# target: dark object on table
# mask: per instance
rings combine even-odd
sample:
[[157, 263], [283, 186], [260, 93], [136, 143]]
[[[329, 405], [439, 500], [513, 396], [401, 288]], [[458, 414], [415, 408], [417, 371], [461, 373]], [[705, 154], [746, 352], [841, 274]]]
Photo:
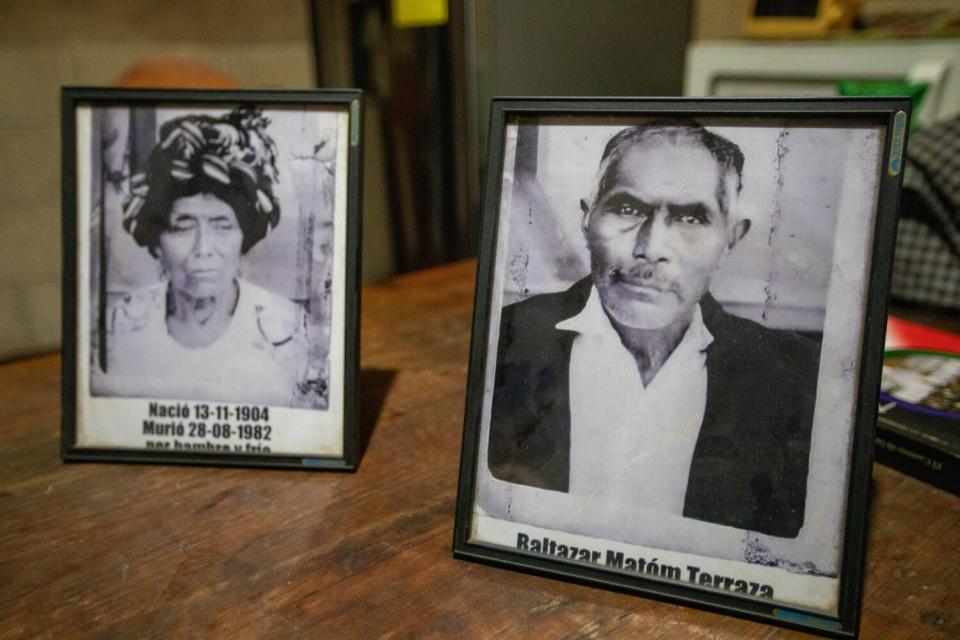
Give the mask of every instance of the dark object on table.
[[918, 413], [900, 406], [894, 406], [878, 417], [876, 444], [876, 458], [879, 462], [960, 496], [960, 431], [956, 420]]

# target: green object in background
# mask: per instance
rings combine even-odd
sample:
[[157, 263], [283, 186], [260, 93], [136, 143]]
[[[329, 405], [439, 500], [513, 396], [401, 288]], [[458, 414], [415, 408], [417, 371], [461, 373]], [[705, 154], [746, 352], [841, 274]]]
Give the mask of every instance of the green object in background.
[[928, 85], [924, 83], [910, 83], [905, 81], [889, 80], [838, 80], [838, 91], [840, 96], [906, 96], [911, 98], [914, 117], [911, 118], [910, 129], [911, 133], [915, 131], [918, 125], [916, 115], [920, 110]]

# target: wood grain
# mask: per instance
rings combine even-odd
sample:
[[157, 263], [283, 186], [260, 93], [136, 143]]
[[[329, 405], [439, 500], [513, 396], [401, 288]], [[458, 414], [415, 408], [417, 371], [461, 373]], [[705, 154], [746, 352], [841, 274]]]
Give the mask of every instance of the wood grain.
[[[454, 560], [450, 552], [465, 390], [475, 263], [465, 262], [404, 276], [363, 290], [362, 416], [372, 437], [357, 474], [109, 464], [61, 464], [59, 457], [59, 358], [52, 355], [0, 365], [0, 638], [299, 638], [690, 638], [699, 639], [807, 637], [799, 633], [663, 603]], [[885, 467], [876, 466], [862, 632], [864, 638], [956, 638], [960, 633], [960, 499]]]

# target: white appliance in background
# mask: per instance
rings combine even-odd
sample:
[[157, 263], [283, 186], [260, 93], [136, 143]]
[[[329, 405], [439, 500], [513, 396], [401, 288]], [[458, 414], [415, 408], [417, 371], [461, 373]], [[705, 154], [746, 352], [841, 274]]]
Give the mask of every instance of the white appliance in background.
[[926, 83], [928, 87], [920, 112], [913, 115], [921, 127], [960, 114], [960, 39], [934, 40], [837, 40], [768, 42], [735, 40], [693, 42], [687, 47], [685, 69], [684, 96], [742, 97], [801, 96], [838, 96], [837, 80], [903, 80]]

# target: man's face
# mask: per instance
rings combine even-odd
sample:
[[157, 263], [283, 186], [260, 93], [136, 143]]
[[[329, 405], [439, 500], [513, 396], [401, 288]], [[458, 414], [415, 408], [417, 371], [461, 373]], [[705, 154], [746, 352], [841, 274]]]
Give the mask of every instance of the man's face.
[[171, 209], [168, 228], [160, 234], [159, 249], [160, 258], [174, 290], [194, 298], [214, 297], [229, 292], [238, 269], [243, 236], [233, 209], [228, 204], [211, 194], [202, 193], [175, 200]]
[[[745, 232], [749, 223], [733, 219], [731, 212], [723, 214], [718, 201], [721, 167], [706, 149], [695, 143], [673, 143], [666, 141], [654, 141], [635, 145], [626, 150], [613, 170], [609, 189], [600, 195], [591, 209], [581, 202], [585, 213], [583, 225], [590, 253], [593, 277], [604, 308], [619, 324], [639, 329], [657, 329], [689, 321], [693, 310], [707, 290], [721, 258]], [[732, 176], [725, 175], [729, 193], [735, 193]]]

